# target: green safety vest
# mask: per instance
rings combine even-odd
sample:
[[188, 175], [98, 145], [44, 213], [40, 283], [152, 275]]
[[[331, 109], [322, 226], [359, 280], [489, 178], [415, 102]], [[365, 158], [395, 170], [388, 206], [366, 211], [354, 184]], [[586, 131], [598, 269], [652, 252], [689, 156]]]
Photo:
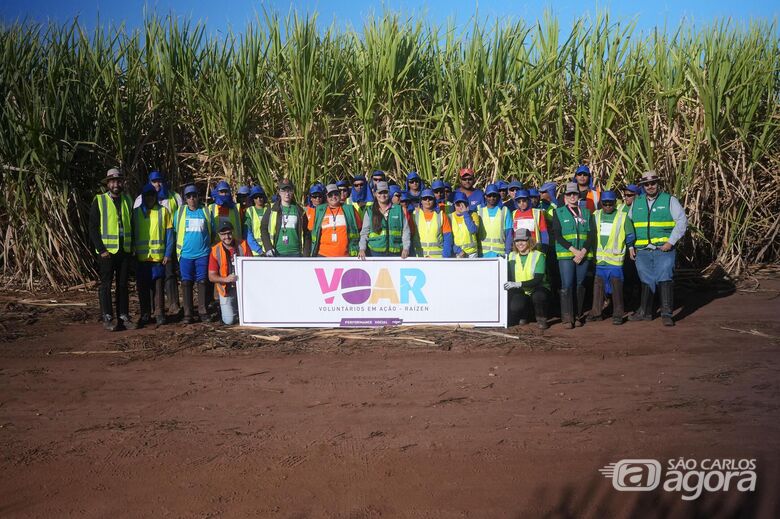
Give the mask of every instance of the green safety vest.
[[[215, 244], [220, 241], [218, 233], [219, 225], [219, 207], [215, 202], [209, 206], [209, 211], [211, 215], [212, 223], [212, 244]], [[233, 227], [233, 236], [240, 239], [243, 235], [242, 230], [242, 223], [240, 219], [240, 215], [237, 207], [234, 207], [229, 210], [228, 218]]]
[[632, 205], [632, 218], [636, 232], [636, 247], [644, 248], [651, 244], [657, 246], [661, 246], [668, 241], [675, 224], [670, 208], [671, 194], [664, 192], [660, 192], [650, 210], [646, 195], [639, 196]]
[[420, 209], [415, 212], [416, 233], [415, 249], [419, 257], [436, 257], [441, 258], [443, 253], [443, 234], [442, 229], [444, 216], [441, 211], [433, 211], [433, 216], [429, 222], [424, 218], [424, 210]]
[[134, 210], [134, 240], [133, 244], [136, 256], [139, 261], [161, 262], [163, 260], [165, 251], [166, 225], [169, 221], [169, 216], [168, 209], [157, 204], [152, 209], [148, 210], [148, 214], [144, 216], [143, 207], [139, 207]]
[[508, 209], [504, 206], [499, 208], [494, 217], [489, 217], [488, 206], [482, 206], [479, 210], [480, 221], [479, 224], [479, 238], [482, 245], [482, 253], [493, 252], [500, 255], [505, 254], [505, 238], [504, 226]]
[[107, 251], [112, 254], [116, 254], [119, 250], [120, 237], [123, 242], [123, 251], [129, 254], [132, 250], [132, 243], [130, 239], [124, 239], [130, 236], [131, 225], [131, 214], [133, 202], [128, 196], [120, 193], [122, 230], [120, 235], [119, 221], [115, 205], [111, 196], [109, 193], [103, 193], [95, 196], [98, 203], [100, 218], [100, 229], [102, 242]]
[[[342, 208], [346, 223], [348, 238], [348, 255], [354, 257], [358, 255], [359, 247], [360, 233], [357, 226], [357, 221], [355, 215], [355, 211], [350, 210], [352, 206], [345, 205]], [[311, 238], [312, 242], [312, 257], [316, 256], [319, 250], [320, 239], [325, 212], [328, 207], [328, 204], [321, 204], [315, 208], [315, 219]]]
[[[585, 222], [577, 222], [567, 206], [564, 205], [555, 209], [555, 215], [558, 219], [561, 225], [562, 237], [569, 242], [577, 249], [581, 249], [587, 239], [591, 214], [589, 210], [580, 206], [581, 217]], [[556, 239], [555, 247], [557, 259], [570, 259], [574, 257], [573, 253], [559, 244]], [[588, 251], [588, 257], [592, 257], [592, 251]]]
[[[382, 227], [379, 233], [375, 232], [372, 225], [368, 238], [368, 248], [373, 251], [379, 252], [400, 253], [402, 248], [402, 236], [404, 220], [404, 215], [400, 205], [392, 205], [387, 213], [387, 217], [382, 219]], [[371, 218], [372, 214], [368, 212], [364, 218]]]
[[[596, 255], [597, 265], [603, 265], [622, 266], [623, 264], [626, 246], [625, 239], [626, 241], [625, 225], [627, 217], [627, 213], [622, 211], [615, 211], [609, 215], [603, 212], [603, 208], [595, 211], [594, 216], [596, 227], [597, 240]], [[611, 228], [606, 234], [602, 231], [602, 224], [611, 224]]]
[[[177, 220], [176, 231], [176, 246], [177, 256], [180, 257], [183, 246], [185, 233], [186, 233], [186, 215], [188, 208], [187, 204], [180, 207], [176, 216]], [[206, 210], [201, 204], [196, 211], [201, 211], [205, 221], [207, 236], [211, 237], [211, 222]]]
[[[546, 259], [545, 254], [537, 250], [533, 250], [526, 255], [522, 255], [515, 251], [511, 252], [508, 257], [508, 266], [510, 270], [514, 275], [514, 282], [523, 282], [532, 280], [537, 267], [540, 263], [545, 271], [542, 287], [550, 288], [546, 273]], [[521, 287], [525, 294], [531, 295], [532, 289]]]

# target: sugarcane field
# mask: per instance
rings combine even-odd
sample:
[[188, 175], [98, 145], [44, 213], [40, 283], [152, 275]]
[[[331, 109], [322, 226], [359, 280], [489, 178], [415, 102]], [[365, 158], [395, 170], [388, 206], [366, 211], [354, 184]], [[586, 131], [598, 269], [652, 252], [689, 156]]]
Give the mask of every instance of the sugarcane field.
[[0, 517], [547, 518], [775, 518], [780, 516], [780, 39], [777, 7], [731, 6], [726, 15], [687, 17], [660, 22], [654, 7], [615, 2], [614, 10], [539, 10], [486, 0], [485, 7], [432, 3], [430, 11], [396, 12], [384, 4], [321, 1], [319, 14], [295, 5], [258, 5], [222, 26], [237, 3], [172, 7], [167, 15], [136, 3], [95, 9], [14, 2], [0, 9], [0, 476]]

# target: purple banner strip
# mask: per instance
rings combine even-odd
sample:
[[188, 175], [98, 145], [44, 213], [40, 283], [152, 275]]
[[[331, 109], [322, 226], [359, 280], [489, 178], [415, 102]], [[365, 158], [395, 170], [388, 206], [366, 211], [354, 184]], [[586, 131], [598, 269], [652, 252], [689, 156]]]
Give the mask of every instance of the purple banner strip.
[[371, 327], [394, 326], [400, 326], [403, 322], [403, 320], [398, 318], [342, 318], [340, 322], [340, 327]]

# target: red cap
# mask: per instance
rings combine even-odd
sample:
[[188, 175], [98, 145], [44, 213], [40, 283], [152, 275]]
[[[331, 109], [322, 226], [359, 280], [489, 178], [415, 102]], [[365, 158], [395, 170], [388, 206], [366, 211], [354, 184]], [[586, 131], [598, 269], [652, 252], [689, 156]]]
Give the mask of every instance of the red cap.
[[464, 168], [460, 170], [459, 175], [461, 177], [468, 175], [475, 176], [473, 169], [469, 168]]

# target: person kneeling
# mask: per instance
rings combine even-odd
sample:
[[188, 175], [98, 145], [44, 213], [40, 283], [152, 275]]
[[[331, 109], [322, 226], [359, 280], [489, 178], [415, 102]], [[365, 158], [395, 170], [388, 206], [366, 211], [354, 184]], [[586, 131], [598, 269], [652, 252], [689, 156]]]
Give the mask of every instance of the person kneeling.
[[550, 298], [550, 289], [546, 274], [546, 259], [544, 253], [535, 249], [535, 241], [530, 231], [524, 228], [520, 228], [515, 232], [514, 241], [514, 249], [508, 256], [509, 281], [504, 284], [504, 289], [509, 291], [509, 325], [518, 324], [527, 324], [531, 301], [533, 303], [537, 324], [543, 330], [548, 328], [546, 317], [547, 310]]
[[235, 283], [237, 279], [233, 260], [235, 256], [253, 256], [246, 242], [234, 238], [232, 225], [228, 219], [219, 223], [218, 232], [220, 242], [213, 246], [209, 259], [209, 280], [216, 285], [219, 294], [222, 322], [227, 325], [234, 324], [238, 317], [238, 303]]

